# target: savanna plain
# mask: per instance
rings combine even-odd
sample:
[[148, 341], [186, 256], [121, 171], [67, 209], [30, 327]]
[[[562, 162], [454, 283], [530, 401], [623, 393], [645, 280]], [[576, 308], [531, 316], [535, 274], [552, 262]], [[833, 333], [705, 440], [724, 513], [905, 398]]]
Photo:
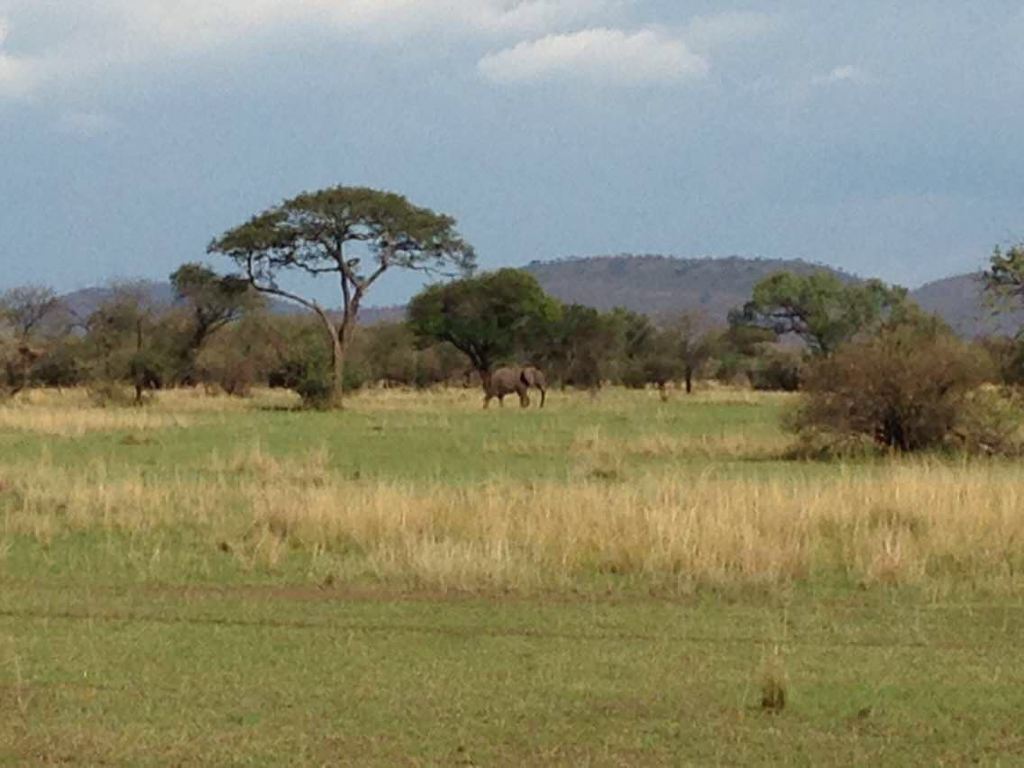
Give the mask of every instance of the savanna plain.
[[661, 401], [655, 392], [551, 393], [547, 409], [482, 408], [476, 389], [417, 393], [387, 389], [354, 395], [343, 412], [298, 411], [287, 395], [266, 391], [244, 400], [189, 391], [161, 392], [145, 408], [97, 406], [85, 391], [29, 391], [0, 406], [0, 758], [4, 764], [159, 765], [1019, 765], [1024, 763], [1024, 599], [1024, 490], [1018, 461], [934, 456], [821, 462], [792, 459], [792, 438], [781, 426], [792, 396], [713, 388]]

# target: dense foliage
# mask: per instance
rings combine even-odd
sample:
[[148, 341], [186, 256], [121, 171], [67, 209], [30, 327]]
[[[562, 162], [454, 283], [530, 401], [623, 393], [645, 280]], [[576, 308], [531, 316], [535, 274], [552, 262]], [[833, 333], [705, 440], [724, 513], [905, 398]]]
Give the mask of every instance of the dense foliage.
[[[976, 393], [984, 382], [991, 379], [990, 365], [981, 348], [966, 345], [935, 319], [915, 314], [885, 325], [874, 337], [842, 345], [831, 357], [819, 359], [809, 366], [804, 387], [807, 394], [793, 423], [809, 442], [827, 448], [873, 443], [879, 447], [904, 452], [934, 448], [959, 441], [986, 444], [986, 438], [977, 438], [977, 425], [988, 416], [981, 413]], [[1003, 442], [1014, 429], [1009, 429], [998, 442]], [[968, 416], [974, 416], [973, 424], [966, 421]], [[992, 424], [984, 428], [993, 434]], [[988, 445], [993, 450], [1002, 446]]]
[[[275, 269], [328, 270], [331, 256], [313, 252], [308, 228], [354, 193], [335, 190], [325, 196], [305, 196], [224, 236], [214, 247], [245, 263], [246, 276], [222, 276], [201, 264], [187, 263], [171, 274], [172, 298], [159, 302], [143, 285], [117, 284], [86, 317], [77, 317], [46, 287], [16, 289], [0, 296], [0, 393], [13, 394], [27, 387], [89, 387], [98, 403], [130, 399], [143, 404], [152, 389], [195, 384], [243, 397], [257, 385], [292, 389], [310, 408], [335, 406], [338, 388], [473, 386], [500, 364], [540, 365], [553, 385], [597, 391], [606, 384], [658, 389], [664, 399], [674, 387], [691, 392], [695, 381], [706, 377], [754, 388], [806, 392], [792, 425], [812, 448], [871, 444], [904, 452], [954, 444], [985, 451], [1003, 451], [1016, 427], [1017, 404], [996, 390], [979, 390], [985, 381], [1011, 389], [1024, 381], [1024, 344], [1011, 338], [962, 342], [943, 324], [906, 301], [903, 292], [877, 283], [844, 283], [827, 274], [777, 275], [758, 283], [751, 300], [720, 329], [695, 312], [652, 317], [619, 308], [606, 312], [576, 304], [564, 305], [545, 293], [535, 278], [521, 270], [507, 269], [430, 285], [409, 303], [407, 320], [366, 326], [354, 333], [355, 318], [314, 305], [316, 312], [291, 315], [261, 298]], [[407, 227], [426, 244], [430, 225], [439, 240], [414, 258], [442, 260], [471, 252], [449, 239], [451, 220], [421, 211]], [[989, 288], [1016, 295], [1011, 276], [1020, 257], [1016, 250], [994, 256]], [[374, 259], [415, 266], [408, 249], [380, 256], [385, 230], [354, 227], [349, 231], [374, 240]], [[325, 320], [334, 330], [345, 328], [344, 367], [338, 368], [337, 334], [324, 344]], [[369, 283], [364, 281], [347, 300], [350, 312]], [[257, 239], [262, 250], [245, 250]], [[388, 220], [387, 207], [374, 215]], [[343, 269], [357, 270], [358, 258]]]

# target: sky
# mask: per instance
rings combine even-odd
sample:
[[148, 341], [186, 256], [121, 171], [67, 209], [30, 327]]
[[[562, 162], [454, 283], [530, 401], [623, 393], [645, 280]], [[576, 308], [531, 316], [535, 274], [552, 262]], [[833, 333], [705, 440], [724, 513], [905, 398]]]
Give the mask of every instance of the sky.
[[[119, 279], [163, 279], [185, 260], [228, 267], [205, 253], [212, 237], [298, 192], [339, 184], [383, 188], [455, 217], [485, 269], [572, 256], [620, 253], [801, 258], [914, 287], [929, 280], [981, 268], [994, 246], [1024, 239], [1024, 1], [980, 0], [783, 0], [742, 3], [676, 0], [0, 0], [0, 288], [38, 282], [65, 291]], [[404, 302], [420, 285], [418, 275], [388, 274], [367, 301], [379, 305]]]

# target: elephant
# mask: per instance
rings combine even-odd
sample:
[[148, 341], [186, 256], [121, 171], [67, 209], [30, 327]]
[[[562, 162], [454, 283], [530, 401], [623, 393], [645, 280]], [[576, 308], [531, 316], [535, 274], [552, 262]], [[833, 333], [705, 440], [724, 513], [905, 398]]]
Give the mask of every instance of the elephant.
[[546, 378], [541, 370], [533, 366], [524, 367], [503, 367], [483, 375], [483, 382], [485, 394], [484, 405], [485, 410], [493, 398], [497, 398], [502, 406], [504, 396], [515, 393], [519, 396], [521, 407], [525, 408], [530, 405], [530, 399], [527, 392], [531, 386], [540, 390], [541, 394], [540, 408], [544, 408], [547, 385]]

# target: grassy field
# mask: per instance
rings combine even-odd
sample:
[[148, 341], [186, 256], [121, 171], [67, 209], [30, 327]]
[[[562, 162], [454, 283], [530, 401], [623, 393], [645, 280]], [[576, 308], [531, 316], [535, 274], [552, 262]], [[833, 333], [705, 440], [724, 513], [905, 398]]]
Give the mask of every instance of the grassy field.
[[[655, 393], [554, 394], [545, 412], [507, 407], [483, 412], [476, 391], [434, 393], [373, 392], [354, 397], [345, 413], [300, 413], [286, 394], [262, 393], [247, 401], [168, 391], [145, 409], [94, 407], [84, 392], [32, 392], [0, 407], [0, 708], [0, 761], [7, 764], [696, 765], [1014, 765], [1024, 763], [1024, 739], [1017, 724], [1024, 700], [1022, 567], [1024, 563], [1024, 494], [1019, 466], [1010, 462], [925, 459], [833, 464], [789, 461], [790, 438], [778, 426], [790, 398], [715, 389], [661, 403]], [[761, 699], [784, 692], [785, 707], [765, 708]]]

